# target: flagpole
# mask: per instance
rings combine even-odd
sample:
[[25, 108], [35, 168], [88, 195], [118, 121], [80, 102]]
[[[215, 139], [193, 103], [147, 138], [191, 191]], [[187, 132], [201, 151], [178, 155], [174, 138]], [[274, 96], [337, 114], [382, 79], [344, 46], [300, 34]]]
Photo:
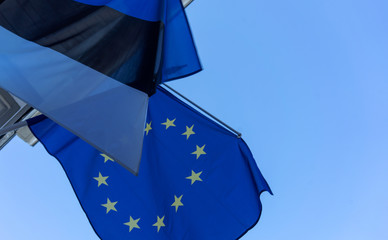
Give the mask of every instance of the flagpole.
[[207, 111], [189, 99], [171, 87], [165, 83], [161, 84], [177, 95], [182, 98], [189, 103], [194, 106], [201, 111], [213, 119], [217, 122], [222, 125], [228, 129], [232, 132], [236, 134], [238, 138], [241, 138], [242, 134], [225, 123]]
[[20, 128], [28, 125], [27, 122], [28, 121], [21, 121], [19, 122], [14, 124], [10, 126], [6, 127], [0, 129], [0, 137], [5, 134], [12, 131], [16, 130]]

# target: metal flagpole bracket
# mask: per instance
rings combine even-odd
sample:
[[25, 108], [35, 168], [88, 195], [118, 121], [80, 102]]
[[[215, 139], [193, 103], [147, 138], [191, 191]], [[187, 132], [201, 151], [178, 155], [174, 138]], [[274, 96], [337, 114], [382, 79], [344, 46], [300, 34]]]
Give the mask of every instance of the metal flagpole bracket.
[[242, 134], [225, 123], [207, 111], [189, 99], [165, 83], [161, 84], [177, 95], [189, 103], [194, 106], [202, 112], [213, 119], [220, 124], [225, 127], [232, 132], [235, 133], [238, 138], [241, 138]]
[[33, 117], [40, 114], [36, 109], [34, 109], [26, 103], [10, 93], [0, 88], [0, 150], [13, 139], [14, 136], [16, 135], [26, 142], [31, 146], [34, 146], [38, 141], [31, 132], [28, 127], [26, 127], [27, 124], [25, 120]]
[[184, 8], [185, 8], [193, 2], [195, 0], [181, 0], [182, 3]]

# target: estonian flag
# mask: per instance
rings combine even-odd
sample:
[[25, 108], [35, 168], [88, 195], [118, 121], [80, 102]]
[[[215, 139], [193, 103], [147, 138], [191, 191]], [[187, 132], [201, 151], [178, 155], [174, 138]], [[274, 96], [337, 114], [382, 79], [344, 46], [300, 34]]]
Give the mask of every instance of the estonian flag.
[[137, 174], [141, 155], [148, 100], [159, 83], [191, 75], [201, 70], [199, 61], [182, 4], [179, 0], [31, 0], [0, 0], [0, 86], [21, 99], [99, 150], [107, 154], [133, 173]]

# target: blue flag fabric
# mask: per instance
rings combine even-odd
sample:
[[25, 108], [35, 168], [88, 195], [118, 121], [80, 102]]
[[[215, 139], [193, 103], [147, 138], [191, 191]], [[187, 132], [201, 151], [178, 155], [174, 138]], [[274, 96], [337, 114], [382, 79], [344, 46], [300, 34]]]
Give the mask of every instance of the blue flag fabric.
[[107, 156], [99, 152], [82, 140], [44, 116], [40, 116], [29, 121], [30, 128], [49, 153], [58, 159], [64, 169], [87, 216], [98, 236], [103, 239], [237, 239], [258, 222], [262, 208], [259, 195], [264, 191], [272, 192], [261, 174], [251, 153], [244, 141], [184, 103], [160, 87], [156, 93], [150, 100], [145, 133], [142, 163], [137, 177], [131, 174]]

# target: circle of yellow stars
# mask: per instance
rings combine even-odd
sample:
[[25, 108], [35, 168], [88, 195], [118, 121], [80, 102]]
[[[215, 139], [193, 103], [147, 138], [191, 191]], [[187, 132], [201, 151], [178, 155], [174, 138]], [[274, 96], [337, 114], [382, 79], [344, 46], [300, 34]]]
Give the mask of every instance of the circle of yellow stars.
[[[101, 204], [105, 209], [106, 214], [109, 214], [111, 212], [117, 212], [116, 205], [119, 201], [111, 201], [108, 197], [106, 203]], [[139, 222], [142, 218], [137, 218], [135, 219], [131, 216], [129, 216], [129, 221], [122, 224], [129, 227], [129, 232], [135, 229], [140, 229]], [[203, 181], [200, 176], [202, 173], [202, 171], [198, 172], [191, 170], [191, 175], [186, 177], [187, 180], [190, 180], [190, 185], [192, 185], [198, 181], [201, 182]], [[101, 185], [109, 186], [107, 180], [110, 176], [105, 176], [100, 172], [98, 172], [98, 176], [92, 178], [97, 181], [97, 186], [99, 189]], [[175, 207], [175, 211], [177, 214], [179, 207], [183, 207], [184, 205], [182, 202], [183, 194], [179, 196], [174, 195], [174, 200], [170, 207]], [[161, 228], [166, 226], [164, 222], [165, 216], [160, 217], [156, 215], [156, 222], [152, 226], [156, 227], [155, 231], [160, 232]], [[196, 157], [197, 160], [203, 155], [207, 154], [204, 150], [207, 144], [203, 144], [201, 147], [197, 145], [195, 151], [190, 154], [197, 156]], [[187, 141], [191, 136], [196, 134], [193, 129], [194, 129], [194, 123], [190, 127], [186, 125], [186, 131], [181, 134], [186, 137]], [[165, 126], [166, 131], [171, 127], [176, 127], [175, 122], [176, 118], [172, 119], [166, 118], [166, 121], [160, 124]], [[145, 132], [146, 137], [152, 129], [152, 121], [148, 122], [150, 123], [146, 123]], [[100, 154], [104, 159], [104, 163], [111, 162], [115, 162], [114, 160], [105, 154]]]

